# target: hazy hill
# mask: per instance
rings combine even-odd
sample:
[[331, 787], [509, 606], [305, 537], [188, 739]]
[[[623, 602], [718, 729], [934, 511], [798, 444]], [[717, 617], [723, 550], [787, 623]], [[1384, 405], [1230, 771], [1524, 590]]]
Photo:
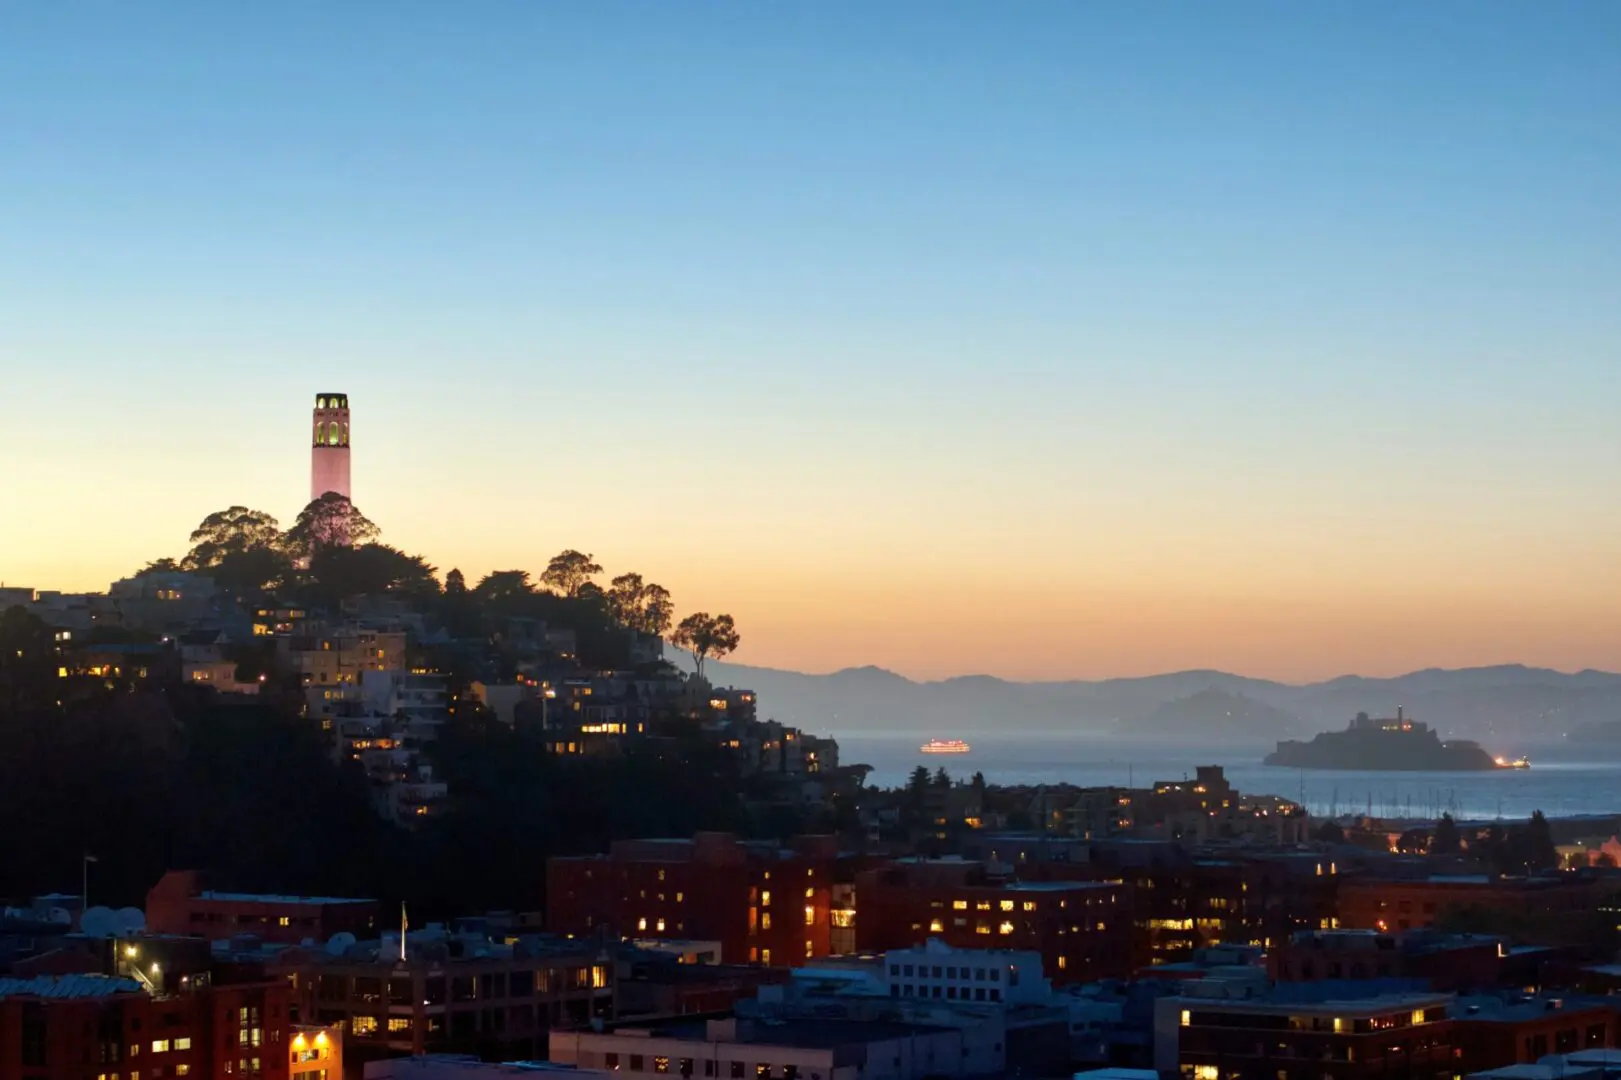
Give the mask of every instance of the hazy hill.
[[1357, 711], [1391, 716], [1399, 705], [1448, 736], [1553, 741], [1584, 726], [1606, 723], [1621, 715], [1621, 674], [1592, 671], [1571, 674], [1516, 665], [1456, 670], [1428, 669], [1393, 678], [1346, 676], [1303, 686], [1210, 671], [1186, 671], [1137, 678], [1019, 683], [982, 675], [918, 682], [877, 667], [852, 668], [821, 675], [712, 662], [708, 673], [717, 685], [747, 686], [761, 694], [762, 715], [823, 731], [879, 730], [930, 733], [959, 733], [996, 727], [1011, 731], [1075, 730], [1103, 734], [1125, 729], [1194, 737], [1202, 735], [1273, 739], [1342, 728]]

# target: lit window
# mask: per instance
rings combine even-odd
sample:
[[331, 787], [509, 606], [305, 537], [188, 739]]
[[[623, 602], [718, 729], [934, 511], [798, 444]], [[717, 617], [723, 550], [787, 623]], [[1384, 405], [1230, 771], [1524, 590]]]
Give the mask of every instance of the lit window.
[[1062, 971], [1067, 969], [1067, 956], [1061, 955], [1058, 958], [1058, 969]]
[[1219, 1067], [1212, 1065], [1198, 1065], [1194, 1067], [1194, 1080], [1219, 1080], [1220, 1074]]
[[390, 1032], [407, 1032], [411, 1030], [411, 1019], [407, 1017], [392, 1017], [388, 1019], [387, 1030]]
[[998, 928], [1001, 935], [1011, 935], [1014, 931], [1014, 924], [1009, 921], [1003, 921]]
[[1191, 1025], [1191, 1012], [1187, 1010], [1182, 1010], [1180, 1014], [1180, 1025], [1186, 1027]]
[[177, 1051], [190, 1050], [192, 1046], [192, 1041], [190, 1037], [180, 1037], [172, 1040], [172, 1048]]
[[762, 912], [760, 925], [762, 930], [770, 930], [772, 923], [770, 912]]
[[593, 988], [598, 989], [606, 988], [608, 984], [608, 969], [604, 966], [598, 965], [591, 968], [591, 984]]
[[666, 921], [662, 918], [658, 918], [656, 925], [656, 930], [661, 933], [666, 931]]
[[814, 957], [814, 948], [812, 940], [806, 940], [806, 958], [809, 959]]
[[367, 1016], [356, 1016], [352, 1018], [351, 1029], [355, 1035], [367, 1035], [374, 1034], [378, 1029], [378, 1022], [375, 1017]]
[[684, 896], [683, 892], [679, 891], [675, 893], [675, 901], [678, 903], [684, 902]]
[[806, 889], [805, 894], [806, 899], [813, 899], [815, 895], [815, 891], [813, 887]]
[[290, 927], [290, 917], [286, 916], [281, 916], [278, 921], [278, 925], [282, 927]]
[[151, 1052], [155, 1054], [160, 1053], [168, 1052], [170, 1048], [170, 1040], [154, 1040], [151, 1044]]
[[805, 909], [805, 926], [811, 926], [815, 925], [816, 917], [816, 910], [814, 906], [810, 905], [806, 905]]
[[1035, 901], [1023, 901], [1023, 911], [1035, 911], [1037, 906]]
[[942, 921], [938, 919], [933, 919], [929, 925], [929, 930], [936, 933], [943, 932], [943, 925]]
[[1001, 911], [1012, 912], [1015, 908], [1015, 902], [1010, 899], [1005, 899], [1000, 901], [999, 906]]
[[954, 900], [952, 905], [954, 910], [967, 910], [968, 905], [966, 900]]
[[768, 948], [761, 950], [761, 962], [766, 965], [771, 965], [771, 950]]
[[769, 890], [764, 890], [761, 895], [761, 906], [769, 906], [771, 902], [771, 894]]

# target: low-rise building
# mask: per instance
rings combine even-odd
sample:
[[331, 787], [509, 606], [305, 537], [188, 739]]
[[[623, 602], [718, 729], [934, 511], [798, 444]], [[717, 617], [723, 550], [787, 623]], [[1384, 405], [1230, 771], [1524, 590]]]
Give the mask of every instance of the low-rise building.
[[1129, 890], [1116, 881], [1025, 881], [991, 878], [982, 864], [953, 859], [931, 860], [905, 859], [857, 875], [856, 947], [863, 952], [887, 951], [925, 943], [931, 936], [960, 949], [992, 947], [1040, 953], [1045, 975], [1059, 985], [1128, 975], [1131, 967]]
[[550, 1058], [555, 1062], [621, 1073], [705, 1078], [713, 1080], [899, 1080], [971, 1075], [964, 1065], [963, 1036], [960, 1030], [894, 1022], [799, 1019], [765, 1023], [736, 1018], [657, 1028], [622, 1028], [614, 1031], [553, 1033], [550, 1043]]
[[1413, 1080], [1450, 1080], [1456, 1073], [1457, 1032], [1448, 1012], [1450, 995], [1390, 993], [1346, 1000], [1306, 1000], [1281, 996], [1236, 998], [1189, 996], [1163, 998], [1156, 1004], [1155, 1067], [1161, 1076], [1176, 1075], [1186, 1080], [1354, 1080], [1399, 1076]]
[[340, 1080], [343, 1076], [343, 1028], [338, 1025], [316, 1026], [294, 1025], [288, 1044], [289, 1080]]
[[169, 871], [146, 895], [146, 923], [150, 933], [196, 936], [215, 941], [246, 934], [271, 943], [296, 944], [308, 940], [324, 941], [341, 932], [362, 935], [376, 931], [378, 903], [370, 899], [298, 896], [220, 891], [203, 888], [203, 875], [196, 871]]
[[699, 833], [692, 839], [617, 841], [607, 855], [550, 859], [548, 866], [547, 911], [549, 928], [558, 933], [631, 939], [707, 940], [721, 942], [722, 962], [789, 966], [830, 953], [830, 890], [838, 852], [831, 837], [801, 837], [785, 848], [775, 844], [745, 843], [729, 833]]

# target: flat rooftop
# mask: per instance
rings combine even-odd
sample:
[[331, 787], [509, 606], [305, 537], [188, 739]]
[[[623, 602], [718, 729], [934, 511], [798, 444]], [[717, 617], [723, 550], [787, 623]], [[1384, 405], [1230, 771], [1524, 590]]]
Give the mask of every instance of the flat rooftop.
[[[867, 1021], [824, 1019], [793, 1019], [782, 1021], [740, 1023], [736, 1044], [787, 1047], [802, 1049], [828, 1050], [843, 1046], [863, 1044], [937, 1033], [951, 1029], [891, 1021]], [[652, 1037], [697, 1042], [709, 1042], [707, 1025], [702, 1022], [652, 1030]]]
[[142, 987], [134, 980], [118, 977], [75, 974], [60, 976], [40, 976], [32, 978], [0, 978], [0, 998], [19, 996], [26, 996], [59, 999], [87, 999], [107, 997], [125, 993], [142, 993]]
[[375, 899], [343, 897], [302, 896], [275, 894], [264, 894], [205, 890], [195, 895], [193, 899], [230, 903], [307, 906], [327, 906], [377, 903]]

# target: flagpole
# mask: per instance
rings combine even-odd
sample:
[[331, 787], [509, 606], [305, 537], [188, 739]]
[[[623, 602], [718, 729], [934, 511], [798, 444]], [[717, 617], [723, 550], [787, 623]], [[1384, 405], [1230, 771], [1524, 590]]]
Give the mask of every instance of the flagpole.
[[405, 902], [402, 901], [401, 908], [400, 956], [399, 958], [401, 963], [405, 963], [407, 959], [406, 948], [406, 938], [408, 927], [408, 920]]

